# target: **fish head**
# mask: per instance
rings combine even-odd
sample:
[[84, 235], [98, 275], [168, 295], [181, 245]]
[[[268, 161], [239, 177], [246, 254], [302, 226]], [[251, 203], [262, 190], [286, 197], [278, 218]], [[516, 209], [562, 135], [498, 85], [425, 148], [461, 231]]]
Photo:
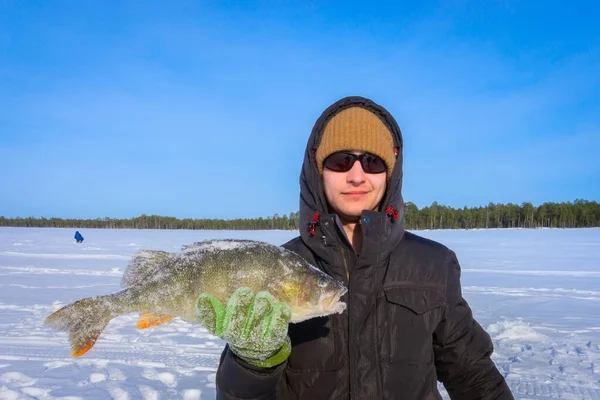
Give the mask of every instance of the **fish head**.
[[280, 299], [286, 302], [290, 305], [292, 313], [290, 322], [295, 323], [304, 321], [315, 317], [328, 315], [336, 313], [342, 313], [346, 308], [346, 304], [340, 300], [347, 291], [346, 287], [341, 283], [318, 269], [313, 267], [301, 273], [292, 275], [284, 282], [281, 294]]

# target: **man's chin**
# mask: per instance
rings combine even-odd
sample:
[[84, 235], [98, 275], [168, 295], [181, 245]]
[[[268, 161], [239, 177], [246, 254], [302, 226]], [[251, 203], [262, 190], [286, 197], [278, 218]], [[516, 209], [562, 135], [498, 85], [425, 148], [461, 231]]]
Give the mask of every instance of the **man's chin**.
[[360, 219], [362, 215], [362, 210], [357, 212], [353, 210], [348, 210], [350, 211], [346, 212], [339, 213], [340, 218], [345, 222], [358, 222]]

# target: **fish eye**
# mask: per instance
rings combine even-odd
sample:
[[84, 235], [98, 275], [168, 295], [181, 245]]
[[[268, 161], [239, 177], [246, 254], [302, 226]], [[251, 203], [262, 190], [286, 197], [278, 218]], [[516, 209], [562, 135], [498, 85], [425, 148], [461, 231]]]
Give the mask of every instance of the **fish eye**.
[[326, 278], [324, 277], [319, 277], [318, 281], [317, 282], [318, 286], [323, 288], [327, 286], [328, 284], [328, 282]]

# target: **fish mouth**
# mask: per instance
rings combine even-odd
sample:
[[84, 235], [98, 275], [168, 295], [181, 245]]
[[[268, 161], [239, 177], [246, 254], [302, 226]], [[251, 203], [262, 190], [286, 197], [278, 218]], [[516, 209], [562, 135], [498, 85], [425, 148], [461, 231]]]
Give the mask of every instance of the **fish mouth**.
[[345, 303], [340, 301], [341, 297], [347, 292], [347, 288], [344, 286], [340, 286], [340, 288], [333, 294], [324, 299], [323, 306], [324, 310], [338, 310], [342, 307], [345, 307]]
[[342, 314], [346, 309], [346, 303], [340, 301], [341, 296], [343, 296], [348, 290], [340, 284], [339, 289], [335, 290], [333, 294], [329, 293], [322, 293], [319, 299], [319, 303], [311, 306], [307, 304], [295, 304], [292, 308], [292, 314], [290, 322], [294, 323], [301, 322], [314, 317], [325, 316], [333, 314]]

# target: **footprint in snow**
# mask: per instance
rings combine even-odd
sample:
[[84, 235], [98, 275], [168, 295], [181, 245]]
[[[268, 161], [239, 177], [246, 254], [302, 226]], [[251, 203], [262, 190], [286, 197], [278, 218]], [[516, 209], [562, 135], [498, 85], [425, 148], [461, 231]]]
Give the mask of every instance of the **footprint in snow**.
[[201, 396], [201, 390], [197, 389], [188, 389], [183, 392], [183, 399], [186, 400], [200, 400]]
[[153, 380], [158, 380], [166, 386], [170, 388], [173, 388], [177, 386], [177, 377], [173, 373], [167, 372], [158, 373], [153, 369], [145, 369], [142, 374], [146, 379]]
[[115, 368], [108, 368], [109, 377], [108, 379], [112, 381], [125, 381], [127, 378], [125, 374], [119, 369]]
[[20, 390], [27, 395], [37, 399], [43, 399], [50, 398], [49, 391], [51, 390], [33, 387], [27, 387]]
[[34, 385], [37, 381], [37, 379], [32, 378], [22, 373], [18, 372], [8, 372], [0, 375], [0, 382], [9, 385], [13, 387], [28, 387]]
[[138, 385], [138, 389], [140, 392], [144, 400], [158, 400], [159, 398], [159, 393], [155, 390], [148, 386], [144, 385]]
[[130, 400], [131, 398], [128, 392], [121, 388], [116, 386], [112, 386], [107, 389], [111, 396], [113, 400]]
[[107, 378], [105, 374], [101, 373], [92, 373], [89, 378], [90, 382], [93, 383], [97, 383], [105, 381]]

